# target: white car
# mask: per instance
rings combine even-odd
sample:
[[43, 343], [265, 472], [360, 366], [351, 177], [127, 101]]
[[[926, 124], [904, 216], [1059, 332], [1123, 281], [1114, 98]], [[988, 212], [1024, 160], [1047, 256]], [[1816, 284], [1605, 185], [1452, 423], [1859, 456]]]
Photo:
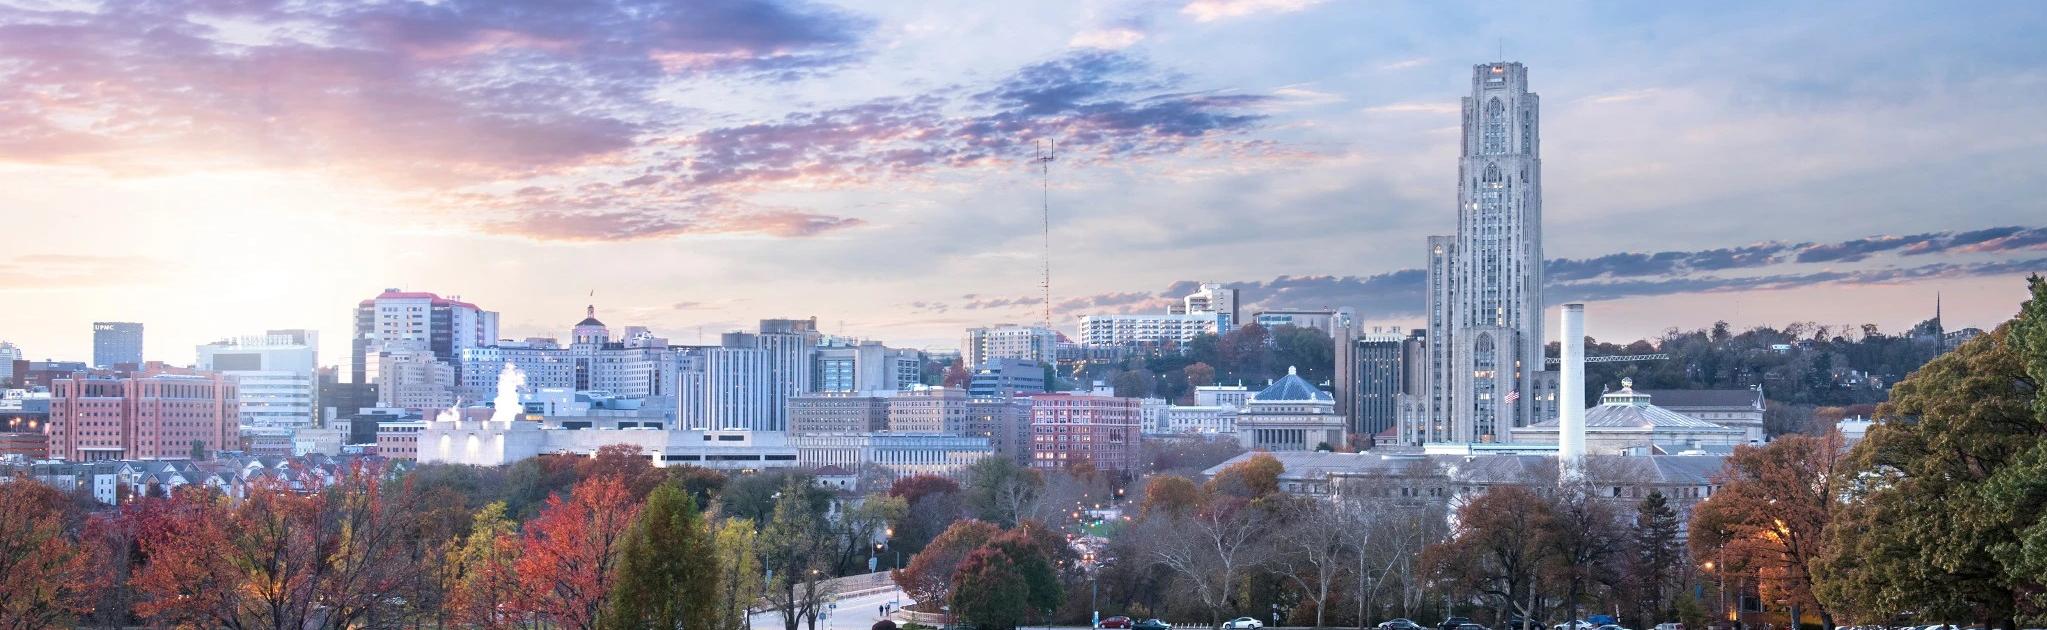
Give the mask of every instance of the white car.
[[1262, 628], [1263, 624], [1259, 620], [1249, 617], [1240, 617], [1223, 623], [1223, 630], [1254, 630]]

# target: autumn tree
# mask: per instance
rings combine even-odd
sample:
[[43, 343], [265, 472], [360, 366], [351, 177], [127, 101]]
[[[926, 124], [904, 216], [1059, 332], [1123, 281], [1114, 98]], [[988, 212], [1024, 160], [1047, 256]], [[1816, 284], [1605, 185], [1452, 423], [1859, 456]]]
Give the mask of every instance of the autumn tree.
[[1562, 599], [1568, 619], [1578, 619], [1581, 608], [1594, 594], [1592, 589], [1611, 585], [1611, 577], [1618, 575], [1626, 548], [1627, 536], [1615, 505], [1597, 496], [1595, 486], [1594, 475], [1563, 484], [1549, 499], [1548, 524], [1540, 532], [1540, 539], [1551, 549], [1546, 570], [1549, 580], [1563, 585]]
[[963, 560], [952, 582], [948, 602], [952, 613], [962, 622], [978, 630], [1012, 630], [1027, 623], [1031, 615], [1029, 599], [1030, 589], [1024, 577], [1007, 566], [1008, 558], [999, 550], [985, 546], [976, 549]]
[[1717, 560], [1723, 569], [1753, 574], [1766, 600], [1780, 600], [1802, 609], [1818, 612], [1825, 623], [1832, 625], [1831, 610], [1814, 596], [1815, 564], [1826, 553], [1824, 533], [1845, 488], [1841, 462], [1844, 451], [1838, 431], [1821, 436], [1786, 435], [1760, 447], [1741, 446], [1725, 462], [1723, 485], [1693, 510], [1689, 530], [1690, 546], [1699, 562]]
[[78, 615], [92, 610], [96, 591], [104, 585], [94, 551], [73, 540], [64, 520], [66, 497], [54, 488], [23, 478], [0, 481], [0, 628], [17, 629], [55, 627]]
[[715, 625], [718, 614], [716, 606], [718, 567], [703, 560], [714, 556], [711, 537], [693, 499], [677, 483], [669, 482], [654, 488], [620, 547], [617, 571], [604, 624], [608, 628], [708, 629]]
[[1551, 504], [1529, 488], [1517, 486], [1492, 487], [1457, 509], [1456, 525], [1447, 541], [1430, 547], [1426, 553], [1427, 562], [1437, 575], [1472, 587], [1476, 593], [1492, 602], [1499, 618], [1505, 619], [1509, 610], [1525, 618], [1535, 618], [1541, 572], [1551, 561], [1556, 551], [1544, 537], [1554, 523]]
[[832, 570], [834, 575], [848, 575], [866, 571], [865, 561], [877, 552], [874, 547], [893, 523], [901, 521], [908, 513], [907, 503], [903, 498], [880, 494], [870, 494], [856, 505], [846, 507], [827, 519], [827, 533], [834, 545], [833, 553], [835, 560]]
[[714, 630], [747, 630], [750, 626], [750, 611], [752, 604], [761, 597], [763, 576], [754, 522], [744, 519], [727, 519], [717, 532], [714, 541], [714, 555], [717, 574], [718, 595], [716, 599], [718, 606]]
[[174, 492], [169, 508], [150, 514], [140, 539], [148, 561], [133, 579], [144, 600], [135, 605], [139, 617], [170, 625], [228, 628], [310, 628], [316, 608], [316, 572], [321, 563], [319, 551], [306, 536], [315, 528], [316, 499], [267, 484], [252, 487], [238, 505], [208, 488], [184, 487]]
[[1216, 371], [1214, 367], [1206, 363], [1197, 361], [1182, 368], [1190, 386], [1206, 386], [1213, 385], [1215, 381]]
[[1147, 480], [1139, 514], [1145, 518], [1157, 513], [1170, 517], [1184, 514], [1196, 508], [1202, 500], [1201, 487], [1188, 478], [1175, 475], [1154, 475]]
[[479, 510], [473, 517], [470, 531], [447, 556], [448, 562], [445, 570], [452, 585], [447, 599], [448, 617], [458, 625], [493, 630], [517, 627], [522, 622], [513, 603], [520, 595], [516, 564], [521, 547], [515, 524], [506, 517], [507, 508], [504, 502], [494, 502]]
[[641, 447], [633, 444], [609, 444], [600, 447], [591, 457], [580, 459], [576, 464], [577, 478], [584, 480], [608, 477], [620, 480], [634, 499], [643, 499], [663, 482], [667, 480], [667, 473], [653, 466]]
[[903, 499], [906, 509], [905, 514], [893, 523], [888, 545], [906, 557], [914, 555], [961, 516], [963, 501], [961, 485], [951, 479], [939, 475], [919, 474], [897, 479], [891, 484], [889, 495]]
[[962, 520], [956, 522], [935, 538], [910, 560], [907, 567], [893, 572], [892, 579], [912, 599], [919, 602], [948, 601], [954, 574], [967, 557], [1000, 533], [1000, 528], [986, 521], [974, 520]]
[[1351, 512], [1314, 500], [1296, 499], [1285, 502], [1282, 512], [1283, 522], [1273, 535], [1275, 547], [1271, 564], [1275, 573], [1292, 582], [1315, 608], [1315, 627], [1324, 627], [1332, 594], [1338, 592], [1337, 580], [1352, 561], [1349, 530], [1364, 524], [1351, 520]]
[[1225, 467], [1210, 479], [1206, 485], [1206, 490], [1212, 494], [1230, 496], [1242, 499], [1253, 500], [1271, 495], [1278, 491], [1278, 479], [1284, 471], [1284, 465], [1276, 458], [1268, 454], [1259, 453]]
[[568, 499], [552, 496], [538, 518], [527, 525], [516, 567], [523, 598], [516, 603], [521, 609], [566, 629], [591, 630], [600, 627], [609, 594], [616, 577], [623, 539], [640, 511], [622, 480], [613, 476], [585, 480], [575, 485]]

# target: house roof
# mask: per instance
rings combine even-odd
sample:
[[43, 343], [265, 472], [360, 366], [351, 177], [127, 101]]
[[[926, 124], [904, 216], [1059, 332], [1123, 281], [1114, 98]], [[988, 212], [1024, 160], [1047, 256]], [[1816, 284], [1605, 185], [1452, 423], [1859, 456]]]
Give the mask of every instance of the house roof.
[[[1419, 469], [1453, 484], [1494, 485], [1554, 481], [1557, 468], [1557, 457], [1544, 455], [1443, 455], [1307, 452], [1247, 452], [1203, 472], [1210, 477], [1226, 467], [1256, 455], [1268, 455], [1280, 461], [1284, 468], [1282, 477], [1288, 479], [1325, 479], [1333, 475], [1401, 475]], [[1723, 469], [1725, 456], [1710, 455], [1654, 455], [1644, 456], [1588, 455], [1588, 464], [1609, 477], [1646, 485], [1711, 485]]]
[[[1735, 429], [1675, 412], [1653, 404], [1654, 396], [1632, 389], [1632, 379], [1623, 379], [1622, 389], [1602, 395], [1602, 404], [1585, 410], [1585, 425], [1588, 430], [1603, 429], [1663, 429], [1703, 431], [1721, 430], [1740, 431]], [[1560, 426], [1561, 419], [1551, 419], [1529, 426], [1528, 429], [1557, 430]]]
[[1651, 396], [1660, 406], [1682, 408], [1707, 407], [1749, 408], [1756, 409], [1762, 408], [1763, 392], [1757, 389], [1690, 389], [1686, 390], [1641, 390], [1641, 393]]

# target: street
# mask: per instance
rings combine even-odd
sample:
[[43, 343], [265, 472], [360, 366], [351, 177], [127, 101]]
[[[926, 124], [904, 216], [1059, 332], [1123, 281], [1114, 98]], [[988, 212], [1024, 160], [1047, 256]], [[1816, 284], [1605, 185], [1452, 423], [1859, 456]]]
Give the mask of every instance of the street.
[[[834, 601], [837, 607], [828, 609], [829, 615], [818, 620], [817, 630], [866, 630], [881, 618], [879, 606], [890, 603], [892, 610], [913, 603], [898, 589], [891, 589]], [[749, 622], [752, 630], [784, 630], [783, 620], [779, 611], [770, 611], [753, 615]], [[800, 628], [808, 630], [807, 622]]]

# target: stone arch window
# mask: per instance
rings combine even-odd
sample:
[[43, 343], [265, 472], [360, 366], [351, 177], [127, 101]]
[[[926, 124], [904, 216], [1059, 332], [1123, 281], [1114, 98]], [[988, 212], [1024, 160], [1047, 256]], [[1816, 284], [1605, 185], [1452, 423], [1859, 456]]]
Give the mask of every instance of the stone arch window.
[[1481, 152], [1485, 154], [1498, 154], [1507, 152], [1507, 134], [1506, 109], [1503, 103], [1497, 98], [1488, 100], [1483, 117], [1482, 148]]

